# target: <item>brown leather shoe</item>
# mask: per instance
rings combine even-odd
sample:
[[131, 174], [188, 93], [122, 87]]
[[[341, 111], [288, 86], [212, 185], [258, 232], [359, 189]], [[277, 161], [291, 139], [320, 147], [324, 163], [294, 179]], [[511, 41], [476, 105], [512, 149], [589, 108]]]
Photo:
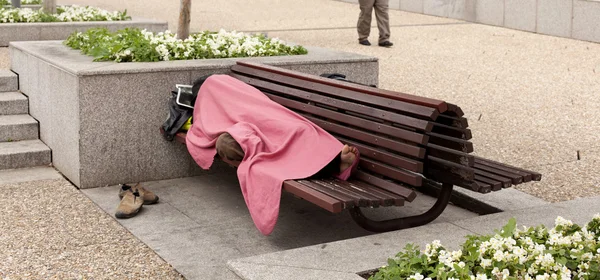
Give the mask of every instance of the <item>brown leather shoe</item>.
[[119, 192], [119, 197], [122, 199], [125, 193], [133, 191], [133, 192], [137, 191], [142, 199], [143, 199], [143, 204], [148, 205], [157, 203], [159, 199], [159, 197], [153, 193], [154, 192], [148, 190], [143, 187], [138, 183], [133, 187], [130, 186], [125, 184], [122, 184], [120, 189]]
[[115, 217], [119, 219], [124, 219], [133, 217], [137, 215], [143, 205], [143, 201], [140, 196], [139, 192], [134, 192], [130, 190], [130, 191], [125, 192], [123, 197], [119, 205], [116, 210]]

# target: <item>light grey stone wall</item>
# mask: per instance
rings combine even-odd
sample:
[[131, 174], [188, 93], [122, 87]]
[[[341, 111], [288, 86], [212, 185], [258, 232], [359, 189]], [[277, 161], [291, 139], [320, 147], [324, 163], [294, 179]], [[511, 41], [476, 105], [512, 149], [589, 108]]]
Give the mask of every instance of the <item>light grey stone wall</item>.
[[[78, 186], [88, 188], [129, 182], [148, 181], [196, 175], [203, 173], [188, 154], [185, 146], [179, 143], [165, 141], [159, 133], [159, 128], [168, 115], [167, 102], [176, 83], [191, 84], [196, 78], [213, 73], [228, 73], [230, 67], [235, 64], [236, 59], [222, 59], [177, 61], [148, 63], [130, 63], [92, 62], [92, 57], [85, 56], [63, 45], [58, 41], [35, 41], [31, 42], [11, 42], [10, 49], [12, 70], [19, 75], [20, 90], [29, 97], [31, 114], [40, 122], [40, 139], [51, 148], [54, 166]], [[366, 84], [378, 84], [378, 60], [372, 57], [318, 48], [309, 48], [309, 54], [304, 56], [288, 56], [244, 59], [275, 65], [311, 74], [332, 73], [346, 74], [349, 79]], [[213, 172], [217, 172], [225, 166], [217, 165]]]
[[19, 75], [22, 80], [19, 81], [21, 91], [28, 96], [29, 104], [29, 114], [40, 122], [40, 139], [53, 150], [52, 159], [55, 167], [76, 184], [80, 183], [80, 175], [78, 171], [80, 165], [79, 154], [79, 120], [78, 83], [77, 76], [62, 70], [45, 61], [36, 58], [17, 49], [10, 49], [15, 73], [27, 73]]
[[[41, 9], [41, 5], [33, 4], [28, 4], [26, 5], [21, 5], [21, 8], [27, 8], [35, 10], [37, 10]], [[9, 9], [7, 8], [12, 8], [12, 5], [4, 5], [4, 8]]]
[[[398, 9], [404, 11], [457, 19], [491, 25], [555, 36], [564, 37], [600, 43], [600, 0], [406, 0], [390, 1], [390, 9]], [[358, 0], [337, 0], [345, 2], [358, 3]]]
[[0, 23], [0, 47], [8, 46], [9, 42], [16, 41], [62, 40], [63, 40], [76, 31], [84, 31], [90, 28], [105, 27], [112, 31], [115, 31], [120, 29], [136, 27], [142, 29], [146, 29], [153, 32], [160, 32], [168, 29], [168, 25], [166, 21], [149, 20], [137, 18], [127, 21], [112, 21], [90, 22], [63, 22], [41, 23]]

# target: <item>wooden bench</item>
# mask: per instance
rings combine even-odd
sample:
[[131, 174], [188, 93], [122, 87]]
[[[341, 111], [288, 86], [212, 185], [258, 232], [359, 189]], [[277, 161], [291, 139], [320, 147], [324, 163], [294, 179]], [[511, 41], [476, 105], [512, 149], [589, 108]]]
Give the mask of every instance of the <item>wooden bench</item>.
[[[265, 65], [243, 62], [239, 62], [231, 68], [230, 75], [259, 89], [274, 101], [298, 113], [332, 134], [342, 142], [357, 147], [361, 153], [359, 169], [348, 182], [335, 179], [317, 180], [290, 180], [283, 183], [283, 190], [291, 193], [331, 212], [338, 213], [347, 208], [354, 220], [365, 229], [376, 232], [395, 230], [418, 226], [431, 222], [442, 213], [449, 201], [454, 185], [466, 188], [476, 192], [487, 193], [530, 181], [540, 181], [541, 174], [470, 155], [474, 148], [470, 140], [472, 135], [466, 119], [460, 107], [443, 101], [339, 81]], [[420, 215], [377, 221], [367, 218], [360, 207], [402, 206], [407, 202], [413, 201], [418, 194], [414, 191], [425, 187], [439, 189], [438, 199], [431, 209]], [[181, 132], [174, 139], [185, 144], [185, 133]]]

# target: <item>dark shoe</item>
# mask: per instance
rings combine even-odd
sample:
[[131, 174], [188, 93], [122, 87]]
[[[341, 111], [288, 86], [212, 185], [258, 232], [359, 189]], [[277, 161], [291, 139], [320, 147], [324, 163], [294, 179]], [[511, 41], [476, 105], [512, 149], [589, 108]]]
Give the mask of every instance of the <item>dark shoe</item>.
[[380, 42], [378, 45], [382, 47], [389, 47], [393, 46], [393, 43], [389, 41], [384, 41], [386, 42]]
[[140, 196], [139, 192], [126, 191], [115, 213], [115, 217], [119, 219], [123, 219], [130, 218], [136, 216], [142, 207], [143, 201]]
[[119, 198], [121, 198], [122, 199], [127, 192], [138, 192], [143, 201], [143, 204], [148, 205], [157, 203], [159, 199], [159, 197], [152, 192], [142, 187], [139, 183], [133, 187], [130, 186], [125, 184], [122, 184], [120, 189], [119, 192]]
[[358, 42], [360, 43], [359, 44], [367, 46], [369, 46], [372, 44], [367, 40], [362, 40]]

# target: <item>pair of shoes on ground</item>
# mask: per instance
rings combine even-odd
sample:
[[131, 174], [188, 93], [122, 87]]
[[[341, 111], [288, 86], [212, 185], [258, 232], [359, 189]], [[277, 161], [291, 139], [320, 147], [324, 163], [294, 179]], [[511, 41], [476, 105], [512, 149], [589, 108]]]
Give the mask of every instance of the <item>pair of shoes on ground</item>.
[[[393, 46], [393, 43], [389, 41], [386, 41], [378, 43], [379, 46], [384, 47], [389, 47]], [[360, 39], [359, 44], [367, 46], [370, 46], [371, 44], [368, 40], [364, 39], [366, 40], [361, 40]]]
[[133, 187], [126, 184], [120, 185], [119, 194], [119, 198], [122, 200], [116, 210], [115, 217], [119, 219], [123, 219], [130, 218], [136, 216], [144, 204], [148, 205], [158, 203], [159, 197], [152, 192], [142, 187], [139, 183]]

